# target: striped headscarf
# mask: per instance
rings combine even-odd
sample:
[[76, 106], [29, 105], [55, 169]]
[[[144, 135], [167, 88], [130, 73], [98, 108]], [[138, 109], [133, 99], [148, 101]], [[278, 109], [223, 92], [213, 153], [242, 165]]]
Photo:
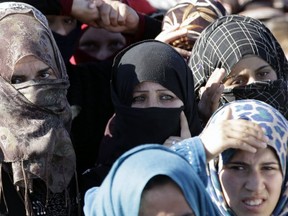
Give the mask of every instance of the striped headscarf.
[[183, 37], [175, 40], [169, 44], [173, 46], [191, 51], [192, 47], [202, 31], [211, 23], [220, 17], [226, 15], [225, 9], [222, 4], [218, 1], [212, 0], [198, 0], [194, 3], [191, 1], [183, 2], [176, 5], [167, 11], [163, 19], [162, 31], [169, 29], [174, 26], [179, 25], [179, 29], [186, 28], [188, 31], [188, 37]]
[[201, 36], [194, 46], [189, 61], [189, 65], [193, 73], [195, 83], [194, 88], [197, 95], [200, 88], [205, 85], [208, 79], [216, 68], [224, 68], [226, 72], [226, 77], [230, 74], [231, 70], [235, 64], [245, 57], [249, 55], [257, 56], [264, 60], [273, 68], [277, 75], [278, 81], [256, 82], [253, 84], [242, 87], [238, 87], [224, 91], [235, 99], [227, 97], [222, 101], [230, 101], [240, 99], [255, 99], [263, 101], [271, 105], [277, 109], [288, 119], [288, 88], [287, 84], [288, 62], [280, 45], [270, 31], [264, 24], [257, 20], [252, 18], [236, 15], [228, 15], [220, 18], [202, 32]]
[[[265, 129], [266, 136], [268, 136], [270, 141], [267, 145], [274, 149], [278, 158], [283, 176], [283, 181], [280, 198], [273, 212], [272, 216], [283, 216], [288, 214], [288, 169], [287, 165], [288, 159], [287, 153], [288, 137], [288, 122], [280, 112], [271, 106], [261, 101], [249, 99], [251, 100], [240, 100], [225, 104], [214, 113], [207, 125], [214, 124], [223, 119], [222, 116], [229, 107], [231, 107], [233, 119], [244, 119], [258, 124]], [[209, 179], [208, 190], [211, 195], [213, 200], [217, 205], [223, 216], [232, 216], [233, 214], [226, 202], [221, 188], [218, 174], [220, 170], [218, 166], [220, 164], [226, 164], [235, 152], [235, 149], [228, 149], [221, 154], [217, 159], [210, 161], [209, 166]]]

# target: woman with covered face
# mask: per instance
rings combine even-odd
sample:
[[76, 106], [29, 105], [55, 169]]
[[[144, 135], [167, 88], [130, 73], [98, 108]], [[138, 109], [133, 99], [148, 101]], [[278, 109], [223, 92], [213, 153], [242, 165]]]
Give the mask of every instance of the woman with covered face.
[[281, 47], [268, 28], [261, 22], [252, 18], [235, 15], [229, 15], [220, 18], [202, 32], [201, 36], [195, 44], [193, 48], [191, 57], [189, 61], [189, 65], [193, 73], [195, 82], [195, 90], [197, 93], [199, 101], [198, 106], [202, 118], [205, 122], [219, 106], [219, 99], [221, 104], [240, 99], [255, 99], [263, 101], [273, 106], [283, 114], [287, 119], [288, 111], [288, 88], [287, 79], [288, 63], [284, 53]]
[[115, 114], [107, 125], [106, 133], [101, 145], [97, 169], [108, 172], [114, 161], [122, 154], [128, 150], [136, 146], [147, 143], [157, 143], [161, 144], [180, 140], [192, 136], [198, 135], [201, 131], [196, 106], [193, 89], [193, 80], [191, 71], [182, 56], [169, 45], [155, 40], [147, 40], [132, 45], [119, 53], [114, 60], [114, 64], [112, 68], [112, 78], [111, 82], [112, 100], [115, 110]]
[[69, 135], [71, 116], [71, 112], [66, 98], [66, 94], [69, 83], [63, 60], [50, 30], [46, 19], [43, 14], [29, 4], [9, 2], [0, 4], [0, 37], [1, 43], [0, 52], [1, 56], [0, 77], [0, 94], [1, 100], [0, 107], [1, 113], [0, 124], [1, 174], [1, 182], [2, 186], [0, 208], [1, 214], [16, 215], [78, 215], [76, 185], [73, 179], [76, 167], [75, 155]]

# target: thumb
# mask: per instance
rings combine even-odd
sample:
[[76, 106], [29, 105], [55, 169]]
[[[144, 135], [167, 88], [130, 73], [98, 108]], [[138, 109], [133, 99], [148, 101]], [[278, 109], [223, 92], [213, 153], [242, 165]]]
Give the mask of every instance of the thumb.
[[190, 138], [191, 136], [190, 130], [189, 127], [186, 116], [185, 115], [183, 111], [182, 111], [180, 115], [180, 124], [181, 130], [180, 134], [181, 138]]
[[221, 118], [223, 120], [229, 120], [233, 119], [232, 112], [231, 108], [229, 106], [224, 112]]

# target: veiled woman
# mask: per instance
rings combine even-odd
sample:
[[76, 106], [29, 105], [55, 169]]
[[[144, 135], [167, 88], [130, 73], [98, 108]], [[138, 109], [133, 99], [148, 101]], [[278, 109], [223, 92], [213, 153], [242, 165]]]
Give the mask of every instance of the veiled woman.
[[1, 197], [0, 208], [1, 214], [16, 215], [77, 215], [76, 195], [76, 185], [74, 181], [75, 169], [75, 155], [69, 135], [71, 112], [66, 98], [66, 94], [69, 83], [64, 63], [45, 18], [40, 12], [30, 5], [22, 3], [9, 2], [0, 4], [0, 38], [1, 42], [0, 53], [0, 96], [1, 100], [0, 107], [0, 144], [1, 154], [0, 158], [1, 170]]
[[224, 103], [240, 99], [255, 99], [263, 101], [271, 105], [281, 112], [287, 119], [288, 115], [288, 85], [287, 81], [288, 71], [288, 62], [281, 47], [271, 32], [263, 23], [253, 18], [236, 15], [228, 15], [220, 18], [202, 32], [201, 36], [195, 44], [193, 48], [191, 57], [189, 61], [189, 65], [193, 73], [195, 81], [195, 91], [199, 100], [199, 109], [202, 119], [207, 120], [211, 115], [219, 106], [219, 99]]

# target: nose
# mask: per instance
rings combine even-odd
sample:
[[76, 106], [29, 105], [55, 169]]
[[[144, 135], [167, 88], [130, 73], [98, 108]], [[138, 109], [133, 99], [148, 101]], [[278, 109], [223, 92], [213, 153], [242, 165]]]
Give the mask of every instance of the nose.
[[255, 77], [251, 77], [253, 76], [249, 77], [247, 84], [250, 84], [258, 80], [255, 79]]
[[94, 57], [98, 60], [103, 61], [101, 60], [105, 60], [111, 56], [111, 53], [106, 50], [108, 49], [102, 48], [101, 48], [97, 50], [98, 51], [94, 53]]
[[54, 24], [53, 29], [51, 28], [53, 31], [63, 36], [67, 35], [67, 33], [63, 25], [59, 24]]
[[262, 175], [259, 171], [254, 171], [256, 170], [252, 171], [251, 171], [250, 175], [249, 175], [245, 184], [245, 188], [249, 191], [255, 192], [259, 192], [265, 189], [265, 181]]

